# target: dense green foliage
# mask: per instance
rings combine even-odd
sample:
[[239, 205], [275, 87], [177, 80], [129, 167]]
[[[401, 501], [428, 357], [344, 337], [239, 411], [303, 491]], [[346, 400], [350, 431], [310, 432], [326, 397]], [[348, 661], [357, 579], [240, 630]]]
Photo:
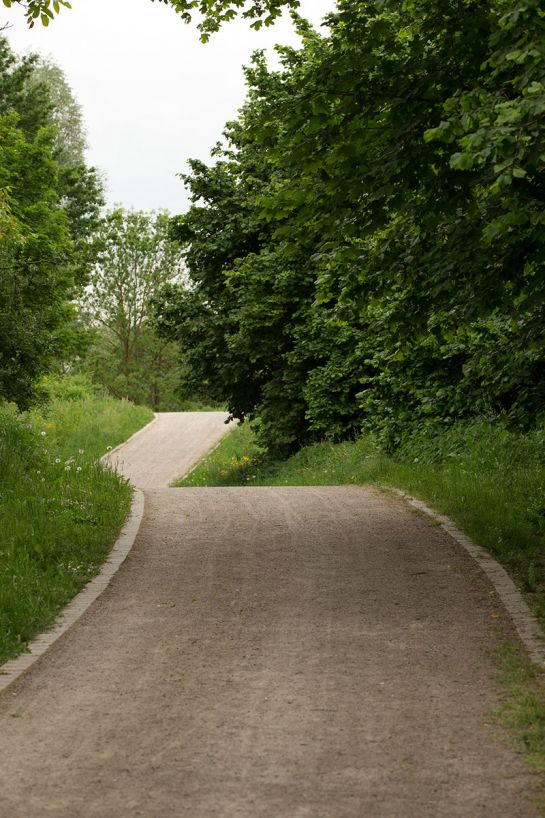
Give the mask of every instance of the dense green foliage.
[[[73, 164], [59, 137], [60, 101], [56, 108], [49, 79], [35, 72], [41, 67], [35, 57], [18, 58], [12, 53], [6, 40], [0, 37], [0, 400], [12, 400], [25, 407], [33, 400], [36, 381], [73, 342], [71, 298], [75, 287], [84, 283], [91, 262], [88, 235], [98, 218], [102, 197], [101, 183], [94, 169], [86, 167], [77, 155]], [[70, 101], [69, 87], [64, 85], [64, 106]], [[63, 79], [58, 70], [56, 80]]]
[[99, 464], [98, 457], [128, 437], [153, 417], [149, 410], [95, 394], [84, 380], [71, 378], [44, 384], [50, 399], [42, 410], [21, 414], [11, 405], [0, 407], [0, 514], [2, 522], [0, 538], [0, 662], [22, 650], [26, 642], [51, 623], [58, 611], [98, 570], [126, 516], [130, 504], [131, 490], [124, 480]]
[[544, 271], [545, 61], [545, 13], [537, 0], [380, 0], [341, 0], [324, 39], [299, 20], [302, 50], [280, 49], [284, 69], [270, 72], [260, 54], [247, 72], [249, 94], [237, 120], [228, 124], [213, 167], [195, 161], [186, 180], [195, 204], [175, 224], [193, 284], [191, 290], [168, 289], [159, 313], [163, 331], [188, 349], [194, 379], [208, 384], [236, 417], [259, 417], [262, 441], [281, 452], [324, 437], [342, 440], [363, 428], [376, 430], [387, 445], [396, 445], [413, 426], [449, 422], [475, 414], [502, 415], [512, 423], [528, 427], [543, 417], [545, 401]]

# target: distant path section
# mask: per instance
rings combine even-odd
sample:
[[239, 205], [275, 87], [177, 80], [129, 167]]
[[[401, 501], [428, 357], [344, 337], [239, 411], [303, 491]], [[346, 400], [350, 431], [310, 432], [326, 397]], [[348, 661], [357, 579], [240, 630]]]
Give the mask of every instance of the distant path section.
[[185, 412], [183, 413], [157, 413], [156, 420], [105, 460], [113, 465], [137, 487], [143, 490], [167, 487], [185, 474], [212, 448], [217, 444], [230, 428], [226, 423], [228, 415], [224, 412]]

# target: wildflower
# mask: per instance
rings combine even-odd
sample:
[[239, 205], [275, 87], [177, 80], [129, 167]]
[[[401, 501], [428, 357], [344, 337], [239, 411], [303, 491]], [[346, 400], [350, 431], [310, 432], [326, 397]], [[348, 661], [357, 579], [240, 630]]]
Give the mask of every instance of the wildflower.
[[41, 436], [45, 437], [47, 433], [45, 433], [47, 432], [43, 430], [40, 432]]
[[70, 472], [71, 470], [71, 466], [66, 464], [64, 468], [65, 472]]
[[82, 470], [80, 466], [78, 466], [76, 470], [77, 472], [81, 472]]
[[55, 458], [55, 463], [58, 464], [61, 462], [60, 458]]
[[80, 455], [84, 454], [84, 450], [83, 449], [79, 449], [78, 452]]

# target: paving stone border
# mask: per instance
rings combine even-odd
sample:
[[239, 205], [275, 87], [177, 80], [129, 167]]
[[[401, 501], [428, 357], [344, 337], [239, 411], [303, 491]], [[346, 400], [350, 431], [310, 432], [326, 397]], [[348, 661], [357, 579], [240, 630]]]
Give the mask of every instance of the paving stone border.
[[454, 539], [477, 563], [492, 584], [500, 600], [507, 611], [525, 648], [532, 663], [543, 669], [545, 668], [545, 637], [537, 619], [528, 606], [523, 597], [506, 571], [485, 549], [477, 545], [457, 527], [450, 518], [437, 512], [421, 501], [399, 489], [389, 488], [391, 492], [405, 500], [411, 506], [430, 517], [440, 525], [442, 529]]
[[144, 493], [135, 488], [132, 502], [131, 513], [99, 574], [88, 583], [60, 613], [51, 629], [44, 632], [30, 643], [28, 651], [13, 660], [9, 661], [0, 667], [0, 694], [13, 684], [42, 658], [45, 654], [56, 642], [88, 609], [107, 587], [130, 552], [137, 536], [144, 511]]

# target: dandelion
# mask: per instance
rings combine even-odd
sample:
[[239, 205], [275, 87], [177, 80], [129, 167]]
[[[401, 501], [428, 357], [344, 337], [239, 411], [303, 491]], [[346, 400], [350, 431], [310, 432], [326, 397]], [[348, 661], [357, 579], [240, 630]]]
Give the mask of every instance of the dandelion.
[[108, 446], [107, 449], [107, 451], [111, 451], [112, 447], [113, 446]]
[[77, 472], [81, 472], [82, 470], [82, 469], [79, 465], [76, 470]]
[[42, 437], [45, 437], [47, 433], [45, 432], [47, 431], [42, 430], [40, 433]]
[[81, 456], [82, 455], [84, 454], [84, 450], [83, 449], [79, 449], [78, 452]]
[[65, 472], [70, 472], [71, 470], [71, 466], [66, 464], [64, 468]]
[[61, 462], [60, 458], [55, 458], [55, 463], [58, 464]]

